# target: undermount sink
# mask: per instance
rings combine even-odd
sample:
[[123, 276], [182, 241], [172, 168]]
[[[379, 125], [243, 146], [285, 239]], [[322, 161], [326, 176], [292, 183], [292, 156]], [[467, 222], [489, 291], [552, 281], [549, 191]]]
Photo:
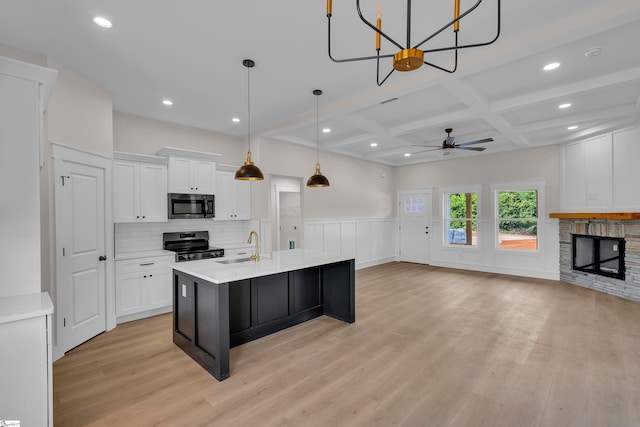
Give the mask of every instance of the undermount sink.
[[253, 259], [249, 257], [245, 258], [240, 258], [230, 259], [216, 260], [216, 262], [223, 264], [232, 264], [245, 262], [249, 261], [253, 261]]

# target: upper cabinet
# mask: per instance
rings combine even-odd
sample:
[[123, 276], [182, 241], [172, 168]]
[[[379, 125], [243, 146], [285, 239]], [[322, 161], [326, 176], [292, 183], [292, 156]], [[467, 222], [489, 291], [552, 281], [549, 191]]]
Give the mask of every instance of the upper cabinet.
[[[114, 153], [115, 158], [113, 166], [113, 198], [114, 222], [118, 223], [137, 222], [164, 222], [168, 221], [167, 210], [168, 206], [167, 197], [167, 170], [166, 159], [152, 156], [129, 155], [125, 153]], [[142, 158], [149, 161], [138, 161], [132, 160]]]
[[215, 162], [205, 160], [176, 157], [169, 157], [169, 193], [175, 193], [198, 194], [215, 194], [216, 165]]
[[640, 211], [640, 188], [638, 184], [637, 159], [640, 158], [640, 128], [634, 128], [600, 136], [592, 139], [562, 146], [561, 195], [560, 206], [562, 211], [587, 212]]
[[190, 194], [215, 194], [216, 186], [216, 166], [215, 159], [221, 156], [219, 154], [202, 152], [169, 147], [165, 147], [156, 153], [159, 156], [169, 157], [169, 182], [168, 187], [169, 193]]
[[215, 220], [248, 220], [251, 218], [250, 200], [250, 182], [234, 180], [235, 172], [230, 170], [217, 170], [216, 175]]

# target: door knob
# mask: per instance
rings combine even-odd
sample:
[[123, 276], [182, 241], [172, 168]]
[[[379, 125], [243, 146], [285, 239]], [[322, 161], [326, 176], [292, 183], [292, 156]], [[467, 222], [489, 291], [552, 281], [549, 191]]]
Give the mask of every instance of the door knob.
[[98, 260], [100, 261], [104, 261], [108, 258], [106, 256], [102, 255], [103, 256], [99, 256]]

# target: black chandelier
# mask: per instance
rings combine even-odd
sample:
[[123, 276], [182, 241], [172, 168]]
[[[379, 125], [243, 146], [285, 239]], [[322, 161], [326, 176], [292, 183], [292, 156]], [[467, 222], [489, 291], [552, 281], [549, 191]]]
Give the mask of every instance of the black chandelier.
[[[458, 62], [458, 50], [489, 45], [495, 42], [500, 35], [501, 9], [501, 0], [497, 0], [497, 20], [495, 37], [491, 41], [462, 45], [458, 45], [458, 35], [461, 19], [473, 12], [484, 0], [479, 0], [466, 11], [460, 14], [460, 0], [454, 0], [454, 10], [453, 19], [418, 43], [412, 46], [411, 41], [411, 0], [407, 0], [406, 46], [404, 46], [394, 40], [382, 31], [381, 7], [377, 7], [377, 17], [375, 25], [364, 18], [360, 8], [360, 0], [356, 0], [357, 13], [364, 24], [369, 27], [376, 33], [375, 44], [376, 55], [360, 57], [337, 59], [332, 56], [331, 49], [331, 32], [332, 0], [327, 0], [327, 6], [326, 15], [328, 19], [328, 55], [332, 61], [339, 63], [375, 59], [377, 63], [377, 83], [380, 87], [390, 76], [395, 71], [403, 72], [415, 70], [424, 64], [449, 73], [453, 73], [457, 70]], [[420, 47], [434, 38], [450, 27], [453, 27], [455, 38], [454, 44], [450, 46], [431, 49], [420, 49]], [[452, 68], [446, 68], [424, 60], [425, 53], [453, 51], [454, 57], [454, 63]], [[380, 81], [380, 59], [393, 58], [393, 67], [384, 78]], [[400, 50], [394, 54], [381, 54], [381, 36]]]

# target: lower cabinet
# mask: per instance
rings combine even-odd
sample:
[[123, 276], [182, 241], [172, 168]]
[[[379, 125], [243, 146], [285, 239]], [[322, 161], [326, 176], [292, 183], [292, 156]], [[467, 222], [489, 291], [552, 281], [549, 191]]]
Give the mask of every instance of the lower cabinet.
[[322, 314], [322, 308], [320, 268], [314, 267], [306, 269], [298, 270], [242, 280], [229, 283], [229, 328], [232, 347], [275, 331]]
[[214, 283], [216, 278], [206, 279], [193, 276], [180, 270], [173, 270], [173, 303], [173, 342], [219, 381], [229, 378], [229, 349], [323, 315], [350, 323], [355, 322], [355, 259], [230, 282]]
[[172, 255], [156, 257], [116, 261], [116, 316], [120, 317], [172, 306], [172, 270], [167, 266], [174, 260]]

